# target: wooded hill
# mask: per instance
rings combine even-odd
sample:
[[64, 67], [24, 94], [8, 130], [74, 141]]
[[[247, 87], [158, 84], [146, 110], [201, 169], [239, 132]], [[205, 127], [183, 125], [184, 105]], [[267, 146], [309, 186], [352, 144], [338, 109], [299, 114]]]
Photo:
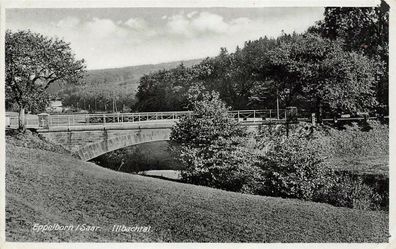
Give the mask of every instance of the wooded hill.
[[52, 85], [49, 89], [49, 93], [54, 96], [62, 97], [64, 105], [89, 110], [103, 111], [106, 109], [111, 110], [113, 100], [116, 100], [116, 104], [119, 111], [123, 106], [130, 107], [133, 105], [140, 78], [144, 75], [157, 71], [170, 69], [182, 64], [188, 67], [199, 63], [203, 59], [191, 59], [193, 60], [177, 61], [156, 64], [152, 64], [133, 66], [118, 68], [88, 70], [84, 79], [85, 84], [81, 85], [72, 85], [59, 83]]

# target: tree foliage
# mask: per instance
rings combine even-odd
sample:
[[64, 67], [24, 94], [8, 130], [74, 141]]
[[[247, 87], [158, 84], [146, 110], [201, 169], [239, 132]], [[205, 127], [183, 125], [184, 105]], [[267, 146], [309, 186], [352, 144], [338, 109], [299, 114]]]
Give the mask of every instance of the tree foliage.
[[40, 34], [29, 31], [23, 31], [13, 32], [7, 29], [5, 40], [6, 91], [7, 101], [17, 104], [22, 113], [26, 109], [30, 111], [38, 111], [37, 103], [47, 99], [46, 91], [50, 85], [57, 81], [61, 81], [72, 84], [80, 82], [85, 68], [84, 60], [76, 60], [69, 44], [57, 38], [53, 39]]
[[280, 108], [292, 106], [312, 112], [316, 112], [320, 116], [323, 111], [332, 116], [342, 112], [351, 113], [358, 111], [371, 111], [378, 105], [376, 90], [378, 79], [378, 61], [357, 51], [349, 51], [345, 49], [345, 42], [341, 39], [332, 40], [310, 32], [304, 34], [284, 34], [276, 39], [263, 38], [255, 41], [246, 42], [242, 49], [238, 48], [234, 53], [229, 53], [223, 48], [218, 56], [206, 59], [197, 65], [189, 68], [183, 67], [151, 73], [142, 78], [138, 93], [137, 110], [151, 111], [170, 110], [171, 106], [176, 110], [187, 110], [187, 104], [186, 94], [191, 86], [197, 83], [203, 84], [206, 89], [218, 92], [221, 99], [233, 109], [253, 109], [276, 108], [278, 98], [280, 103]]
[[[142, 111], [168, 110], [169, 104], [173, 104], [173, 110], [183, 110], [187, 109], [186, 101], [188, 89], [193, 85], [200, 83], [204, 85], [207, 90], [219, 92], [220, 97], [226, 104], [234, 109], [242, 109], [260, 107], [275, 108], [275, 102], [271, 96], [267, 98], [265, 103], [252, 101], [251, 95], [257, 95], [252, 90], [258, 81], [265, 80], [264, 70], [266, 61], [266, 52], [275, 46], [277, 40], [265, 37], [254, 41], [247, 41], [242, 49], [238, 47], [235, 53], [229, 53], [225, 48], [221, 48], [219, 55], [211, 58], [207, 58], [198, 64], [190, 67], [180, 66], [174, 69], [166, 70], [162, 70], [148, 74], [141, 78], [140, 84], [137, 95], [137, 100], [136, 109]], [[170, 100], [175, 97], [175, 101]], [[166, 95], [167, 99], [163, 99]]]
[[312, 27], [310, 31], [318, 33], [322, 36], [332, 40], [341, 39], [345, 41], [343, 47], [346, 51], [353, 51], [364, 54], [376, 62], [376, 77], [378, 78], [376, 92], [377, 90], [377, 99], [380, 104], [388, 106], [389, 82], [388, 72], [389, 68], [389, 6], [386, 2], [382, 0], [380, 5], [376, 7], [364, 7], [360, 8], [354, 7], [329, 7], [325, 8], [325, 18]]
[[182, 63], [178, 67], [168, 70], [161, 70], [155, 73], [143, 76], [140, 80], [140, 84], [136, 95], [138, 102], [135, 107], [138, 111], [169, 111], [182, 110], [186, 108], [186, 99], [185, 97], [188, 89], [192, 82], [195, 72], [191, 69], [185, 67]]
[[303, 98], [315, 108], [317, 113], [320, 115], [322, 106], [326, 107], [331, 113], [344, 112], [349, 113], [368, 109], [376, 105], [374, 86], [375, 86], [375, 71], [374, 63], [366, 57], [360, 54], [353, 52], [347, 52], [343, 50], [341, 41], [334, 41], [309, 34], [304, 35], [297, 35], [287, 42], [283, 42], [277, 47], [268, 53], [270, 64], [268, 72], [277, 83], [280, 91], [286, 93], [285, 102], [289, 105], [294, 105], [297, 98]]

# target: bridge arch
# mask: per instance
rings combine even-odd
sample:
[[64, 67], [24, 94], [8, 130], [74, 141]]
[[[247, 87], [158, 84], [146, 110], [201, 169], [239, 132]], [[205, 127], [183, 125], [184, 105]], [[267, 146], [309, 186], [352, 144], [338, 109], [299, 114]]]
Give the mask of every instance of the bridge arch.
[[111, 134], [106, 133], [103, 140], [87, 144], [80, 147], [74, 153], [79, 156], [81, 160], [87, 161], [106, 153], [119, 149], [126, 147], [145, 143], [161, 141], [165, 141], [169, 140], [170, 134], [170, 129], [148, 129], [135, 132], [127, 132], [124, 134], [114, 136]]

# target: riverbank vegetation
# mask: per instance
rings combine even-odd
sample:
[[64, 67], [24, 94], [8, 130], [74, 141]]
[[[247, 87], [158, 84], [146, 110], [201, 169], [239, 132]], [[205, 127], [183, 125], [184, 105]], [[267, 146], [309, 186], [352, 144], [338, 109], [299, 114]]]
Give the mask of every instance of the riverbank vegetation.
[[331, 158], [355, 156], [382, 155], [386, 157], [388, 153], [388, 126], [375, 122], [367, 122], [362, 128], [355, 124], [342, 131], [323, 125], [314, 126], [308, 123], [293, 124], [286, 133], [284, 125], [264, 126], [257, 132], [248, 133], [234, 120], [228, 117], [226, 105], [219, 99], [219, 93], [206, 91], [198, 87], [189, 92], [190, 108], [194, 111], [192, 116], [182, 118], [172, 130], [171, 137], [172, 153], [182, 167], [181, 176], [183, 181], [194, 184], [203, 185], [237, 192], [306, 200], [329, 203], [334, 205], [360, 209], [375, 210], [379, 209], [388, 210], [388, 194], [386, 176], [380, 184], [375, 181], [368, 184], [363, 175], [354, 175], [351, 171], [335, 170], [331, 164]]

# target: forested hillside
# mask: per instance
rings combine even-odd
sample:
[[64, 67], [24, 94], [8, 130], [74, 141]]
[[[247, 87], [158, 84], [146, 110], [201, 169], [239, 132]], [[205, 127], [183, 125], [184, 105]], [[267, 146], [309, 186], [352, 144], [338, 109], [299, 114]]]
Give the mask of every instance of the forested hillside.
[[203, 59], [193, 59], [195, 60], [179, 61], [165, 63], [134, 66], [119, 68], [88, 70], [84, 79], [85, 83], [84, 85], [62, 85], [62, 83], [52, 85], [49, 90], [52, 95], [61, 96], [64, 100], [64, 105], [87, 110], [97, 111], [112, 110], [114, 101], [119, 112], [124, 107], [128, 109], [133, 105], [137, 88], [139, 84], [139, 79], [144, 75], [155, 71], [173, 68], [181, 64], [187, 66], [191, 66], [198, 63]]

